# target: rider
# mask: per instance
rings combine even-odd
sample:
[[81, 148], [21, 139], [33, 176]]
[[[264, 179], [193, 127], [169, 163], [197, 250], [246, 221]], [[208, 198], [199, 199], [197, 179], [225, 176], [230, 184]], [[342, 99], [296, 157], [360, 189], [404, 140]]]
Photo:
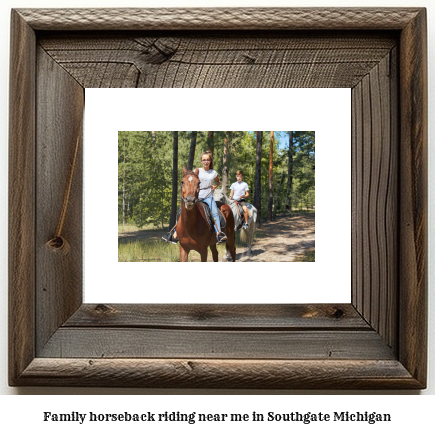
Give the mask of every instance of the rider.
[[[200, 189], [198, 197], [208, 204], [215, 220], [217, 228], [215, 226], [217, 244], [220, 244], [228, 240], [226, 234], [221, 231], [220, 222], [217, 205], [213, 197], [213, 192], [220, 184], [220, 180], [217, 173], [213, 168], [213, 160], [211, 152], [207, 151], [201, 154], [201, 162], [204, 167], [199, 169]], [[177, 234], [175, 230], [176, 226], [165, 236], [161, 238], [166, 242], [171, 242], [175, 245], [178, 241]], [[216, 180], [216, 185], [213, 185], [213, 180]]]
[[234, 196], [234, 200], [238, 202], [242, 206], [244, 213], [245, 224], [241, 227], [246, 230], [248, 227], [248, 217], [249, 219], [247, 204], [246, 206], [245, 198], [249, 197], [249, 188], [247, 183], [243, 181], [243, 174], [242, 170], [238, 170], [236, 173], [237, 182], [233, 183], [230, 188], [231, 190], [229, 198], [231, 200]]

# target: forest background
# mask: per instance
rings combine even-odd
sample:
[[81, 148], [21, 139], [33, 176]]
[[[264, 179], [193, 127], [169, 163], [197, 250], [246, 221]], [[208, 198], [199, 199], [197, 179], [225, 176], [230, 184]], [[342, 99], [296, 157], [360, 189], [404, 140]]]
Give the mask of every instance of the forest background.
[[249, 201], [258, 209], [260, 218], [258, 223], [274, 219], [277, 214], [299, 210], [313, 210], [315, 206], [315, 131], [118, 131], [118, 226], [134, 225], [139, 228], [146, 227], [168, 228], [175, 224], [175, 214], [180, 205], [179, 187], [184, 165], [190, 170], [200, 167], [200, 154], [209, 149], [213, 154], [214, 168], [221, 180], [221, 187], [228, 196], [231, 184], [236, 181], [236, 170], [242, 170], [250, 191]]

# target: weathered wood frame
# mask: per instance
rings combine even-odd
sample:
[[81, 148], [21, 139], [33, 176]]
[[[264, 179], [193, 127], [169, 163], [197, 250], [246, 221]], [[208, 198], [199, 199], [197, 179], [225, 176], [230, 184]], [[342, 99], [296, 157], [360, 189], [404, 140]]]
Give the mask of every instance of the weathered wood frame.
[[[426, 388], [427, 350], [427, 134], [426, 9], [377, 8], [373, 9], [314, 8], [310, 9], [285, 9], [103, 10], [22, 9], [12, 11], [10, 94], [9, 305], [9, 380], [11, 385], [148, 387], [176, 387], [302, 389]], [[70, 208], [65, 230], [72, 249], [67, 256], [46, 251], [44, 244], [54, 232], [76, 137], [82, 125], [85, 92], [72, 73], [57, 64], [40, 44], [40, 38], [70, 32], [76, 36], [86, 32], [126, 32], [150, 30], [178, 34], [239, 30], [268, 32], [287, 31], [381, 32], [390, 34], [399, 41], [386, 62], [371, 69], [352, 90], [353, 130], [352, 304], [344, 305], [82, 305], [81, 180], [73, 184]], [[387, 104], [380, 91], [387, 88]], [[76, 180], [82, 174], [80, 165]]]

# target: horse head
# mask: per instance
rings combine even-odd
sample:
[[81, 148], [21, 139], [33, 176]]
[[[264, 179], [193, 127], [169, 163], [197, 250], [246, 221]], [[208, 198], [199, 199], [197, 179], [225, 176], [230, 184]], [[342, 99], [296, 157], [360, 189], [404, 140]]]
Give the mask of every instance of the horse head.
[[213, 192], [213, 197], [216, 202], [219, 201], [224, 203], [223, 196], [223, 194], [222, 189], [215, 189]]
[[221, 202], [225, 204], [229, 204], [230, 202], [226, 195], [224, 194], [222, 189], [215, 189], [213, 193], [213, 196], [216, 202]]
[[181, 198], [184, 203], [187, 210], [191, 210], [198, 201], [198, 196], [200, 188], [199, 170], [197, 167], [195, 171], [188, 171], [184, 165], [183, 170], [183, 176], [181, 182]]

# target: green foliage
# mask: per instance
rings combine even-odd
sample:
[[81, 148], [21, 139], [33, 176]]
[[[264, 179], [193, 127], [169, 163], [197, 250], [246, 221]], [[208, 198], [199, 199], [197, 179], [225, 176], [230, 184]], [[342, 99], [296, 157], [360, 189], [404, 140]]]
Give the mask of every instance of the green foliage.
[[118, 221], [123, 222], [122, 216], [124, 211], [124, 218], [126, 222], [135, 222], [139, 227], [152, 223], [157, 226], [169, 211], [171, 190], [171, 179], [166, 169], [171, 163], [172, 153], [168, 144], [168, 133], [156, 134], [155, 140], [150, 132], [118, 132], [118, 139]]
[[315, 250], [313, 249], [306, 251], [295, 259], [295, 262], [315, 262]]
[[[134, 224], [140, 227], [153, 225], [162, 228], [168, 225], [171, 208], [172, 180], [172, 159], [173, 131], [168, 131], [119, 131], [118, 136], [118, 224]], [[287, 191], [287, 182], [288, 146], [280, 142], [281, 132], [275, 131], [275, 137], [273, 153], [273, 178], [274, 200], [279, 212], [283, 212], [289, 196], [292, 195], [294, 207], [307, 208], [314, 206], [315, 184], [315, 132], [293, 132], [293, 192]], [[254, 198], [255, 176], [256, 142], [255, 132], [243, 131], [215, 131], [214, 136], [214, 167], [222, 181], [224, 143], [227, 138], [227, 148], [228, 190], [232, 183], [236, 181], [236, 171], [240, 169], [244, 172], [244, 180], [250, 188], [249, 202], [253, 203]], [[267, 217], [267, 206], [269, 194], [269, 162], [270, 132], [263, 132], [263, 144], [261, 165], [262, 207], [262, 221]], [[179, 132], [178, 159], [178, 186], [181, 181], [183, 166], [187, 165], [190, 146], [190, 131]], [[209, 148], [207, 131], [198, 131], [193, 168], [202, 167], [200, 160], [201, 153]], [[278, 197], [278, 189], [283, 169], [285, 174]], [[179, 198], [177, 206], [181, 206]]]
[[314, 132], [294, 132], [293, 137], [295, 143], [294, 158], [293, 162], [294, 166], [293, 175], [297, 181], [296, 186], [295, 193], [302, 196], [307, 195], [310, 191], [314, 189], [315, 183], [315, 151]]

